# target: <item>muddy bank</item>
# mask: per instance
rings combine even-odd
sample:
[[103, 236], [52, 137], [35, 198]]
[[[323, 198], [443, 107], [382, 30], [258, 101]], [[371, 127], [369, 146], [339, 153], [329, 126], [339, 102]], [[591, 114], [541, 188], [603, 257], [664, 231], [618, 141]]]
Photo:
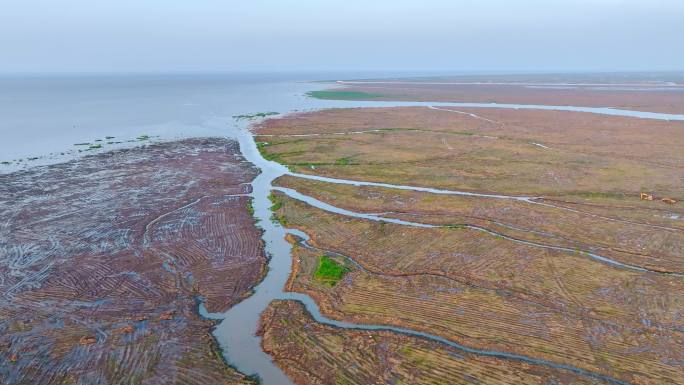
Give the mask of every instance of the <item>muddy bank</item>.
[[0, 176], [0, 382], [42, 384], [65, 383], [151, 384], [249, 382], [246, 378], [227, 366], [216, 352], [210, 330], [214, 323], [200, 318], [196, 311], [198, 298], [204, 300], [209, 311], [224, 311], [241, 300], [264, 275], [266, 263], [259, 231], [255, 226], [248, 207], [252, 180], [258, 171], [241, 156], [237, 142], [223, 139], [193, 139], [95, 155], [70, 162]]
[[[677, 266], [681, 240], [678, 204], [640, 199], [642, 186], [655, 186], [656, 196], [676, 196], [679, 173], [672, 167], [680, 161], [676, 133], [681, 123], [563, 112], [481, 109], [396, 108], [392, 109], [342, 109], [302, 113], [257, 125], [257, 144], [264, 157], [288, 166], [290, 173], [274, 183], [276, 216], [282, 225], [306, 232], [314, 251], [293, 247], [293, 271], [282, 299], [300, 300], [317, 323], [340, 329], [393, 331], [417, 336], [470, 353], [571, 372], [590, 379], [619, 383], [679, 383], [679, 309], [680, 277], [663, 274], [665, 264]], [[307, 328], [296, 334], [291, 327], [293, 309], [285, 310], [275, 336], [264, 327], [263, 346], [296, 383], [331, 383], [345, 377], [352, 383], [372, 383], [378, 380], [347, 375], [357, 361], [365, 373], [380, 373], [368, 363], [382, 352], [382, 343], [370, 343], [357, 349], [360, 358], [337, 358], [356, 343], [335, 341], [342, 331], [329, 330], [329, 338]], [[323, 257], [335, 259], [347, 268], [345, 277], [332, 287], [316, 280]], [[635, 270], [594, 257], [604, 252], [635, 262]], [[296, 365], [329, 353], [333, 364]], [[502, 378], [501, 383], [535, 383]], [[652, 267], [648, 272], [636, 264]]]
[[[594, 107], [603, 107], [610, 106], [622, 109], [672, 113], [684, 113], [684, 89], [680, 87], [658, 87], [654, 85], [646, 86], [637, 84], [631, 85], [582, 85], [506, 84], [463, 84], [444, 82], [417, 82], [408, 83], [374, 83], [352, 82], [345, 84], [345, 88], [331, 90], [334, 99], [346, 99], [345, 91], [359, 99], [382, 100], [459, 102], [464, 101], [470, 102], [561, 105], [568, 105]], [[363, 97], [363, 95], [370, 95], [375, 97]]]
[[[263, 336], [263, 348], [271, 354], [278, 365], [299, 384], [388, 384], [399, 383], [422, 384], [448, 383], [459, 384], [508, 384], [512, 383], [527, 384], [579, 384], [602, 383], [596, 380], [588, 380], [562, 370], [535, 367], [522, 363], [514, 363], [490, 357], [482, 357], [450, 349], [440, 344], [401, 334], [384, 331], [351, 330], [339, 329], [315, 322], [300, 303], [293, 301], [274, 301], [262, 315], [259, 333]], [[317, 367], [317, 371], [311, 371], [311, 367]]]

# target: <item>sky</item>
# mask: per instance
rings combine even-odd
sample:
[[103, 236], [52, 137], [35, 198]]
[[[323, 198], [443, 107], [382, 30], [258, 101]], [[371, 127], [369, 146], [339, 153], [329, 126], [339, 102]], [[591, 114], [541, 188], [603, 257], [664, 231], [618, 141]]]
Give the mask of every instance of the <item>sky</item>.
[[684, 70], [684, 0], [265, 0], [0, 0], [0, 72], [211, 72], [234, 71], [352, 71], [533, 72], [638, 71]]

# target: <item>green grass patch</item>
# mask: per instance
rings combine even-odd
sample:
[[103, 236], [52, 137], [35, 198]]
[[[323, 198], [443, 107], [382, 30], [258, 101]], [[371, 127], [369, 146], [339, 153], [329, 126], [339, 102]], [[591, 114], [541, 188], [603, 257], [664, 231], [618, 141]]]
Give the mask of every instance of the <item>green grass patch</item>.
[[319, 257], [317, 269], [314, 274], [314, 278], [318, 281], [333, 287], [349, 270], [349, 269], [328, 256], [323, 255]]
[[336, 159], [335, 164], [336, 165], [348, 165], [352, 164], [352, 157], [344, 157]]
[[89, 146], [89, 149], [101, 149], [102, 147], [102, 145], [100, 144], [94, 144]]
[[280, 154], [276, 153], [268, 153], [266, 149], [266, 147], [270, 145], [270, 143], [266, 142], [257, 142], [256, 144], [258, 149], [260, 153], [263, 158], [269, 161], [273, 161], [279, 163], [284, 163], [282, 159]]
[[282, 202], [277, 196], [272, 193], [268, 197], [272, 204], [272, 205], [270, 208], [271, 211], [278, 211], [282, 206]]
[[287, 163], [283, 157], [288, 157], [301, 155], [307, 152], [302, 150], [300, 151], [293, 151], [278, 153], [272, 152], [274, 153], [269, 153], [265, 148], [273, 144], [266, 142], [257, 142], [256, 144], [258, 149], [260, 153], [263, 158], [269, 161], [273, 161], [289, 167]]
[[250, 216], [254, 217], [254, 211], [253, 202], [253, 198], [249, 198], [247, 204], [247, 210]]
[[271, 217], [272, 221], [280, 223], [283, 227], [287, 226], [287, 222], [286, 218], [282, 215], [278, 215], [277, 211], [281, 209], [283, 204], [282, 200], [277, 196], [271, 193], [268, 197], [272, 204], [270, 209], [273, 213]]
[[137, 140], [142, 141], [150, 139], [150, 136], [145, 134], [139, 136], [138, 135]]
[[280, 113], [276, 112], [270, 111], [268, 112], [261, 112], [253, 114], [247, 114], [237, 115], [233, 116], [234, 119], [239, 120], [247, 119], [248, 120], [252, 120], [258, 118], [263, 118], [274, 115], [278, 115]]
[[321, 90], [323, 91], [312, 91], [307, 93], [307, 96], [314, 98], [320, 99], [331, 100], [362, 100], [375, 99], [383, 97], [383, 95], [364, 92], [350, 91]]

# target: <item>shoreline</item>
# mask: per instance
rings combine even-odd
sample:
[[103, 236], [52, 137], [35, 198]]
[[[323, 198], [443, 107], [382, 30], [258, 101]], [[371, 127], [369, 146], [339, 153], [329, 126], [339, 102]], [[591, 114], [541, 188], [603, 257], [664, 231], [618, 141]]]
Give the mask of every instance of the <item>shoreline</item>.
[[[550, 111], [584, 113], [628, 118], [667, 121], [684, 121], [684, 114], [677, 114], [625, 109], [609, 107], [582, 107], [567, 105], [562, 106], [550, 104], [538, 105], [495, 103], [409, 101], [403, 101], [395, 99], [387, 99], [366, 100], [331, 98], [331, 99], [307, 96], [312, 99], [318, 99], [322, 101], [343, 103], [336, 107], [326, 106], [301, 110], [297, 110], [271, 115], [260, 116], [257, 112], [256, 119], [252, 118], [246, 120], [249, 131], [262, 120], [273, 120], [286, 118], [294, 114], [334, 109], [375, 108], [410, 107], [425, 107], [440, 110], [437, 106], [442, 107], [459, 107], [477, 110], [497, 109], [504, 110]], [[20, 171], [33, 169], [37, 167], [59, 164], [94, 155], [105, 154], [114, 151], [138, 148], [160, 143], [207, 138], [235, 138], [235, 132], [222, 136], [217, 133], [212, 135], [200, 135], [184, 137], [164, 138], [157, 136], [148, 136], [141, 140], [129, 140], [124, 143], [131, 143], [131, 145], [109, 148], [93, 148], [102, 152], [83, 154], [86, 150], [75, 152], [66, 151], [58, 155], [54, 153], [27, 158], [27, 160], [8, 164], [5, 160], [0, 165], [0, 175], [5, 175]], [[45, 162], [28, 163], [26, 162], [45, 160]], [[233, 117], [233, 120], [241, 120], [240, 117]], [[345, 107], [346, 102], [350, 102]]]

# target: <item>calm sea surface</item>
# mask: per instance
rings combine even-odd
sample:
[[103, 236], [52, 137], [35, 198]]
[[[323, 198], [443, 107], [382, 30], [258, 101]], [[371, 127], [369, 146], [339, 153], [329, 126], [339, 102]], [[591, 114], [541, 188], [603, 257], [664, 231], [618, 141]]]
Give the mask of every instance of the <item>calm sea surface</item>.
[[[150, 75], [0, 77], [0, 162], [9, 162], [13, 164], [0, 164], [0, 173], [30, 165], [51, 163], [82, 154], [135, 144], [139, 136], [147, 135], [153, 138], [170, 139], [188, 137], [222, 135], [234, 115], [249, 114], [267, 111], [284, 112], [315, 107], [319, 103], [305, 96], [306, 91], [324, 88], [328, 85], [308, 81], [356, 77], [364, 74], [298, 74]], [[89, 146], [76, 143], [102, 144], [103, 148], [85, 151]]]

